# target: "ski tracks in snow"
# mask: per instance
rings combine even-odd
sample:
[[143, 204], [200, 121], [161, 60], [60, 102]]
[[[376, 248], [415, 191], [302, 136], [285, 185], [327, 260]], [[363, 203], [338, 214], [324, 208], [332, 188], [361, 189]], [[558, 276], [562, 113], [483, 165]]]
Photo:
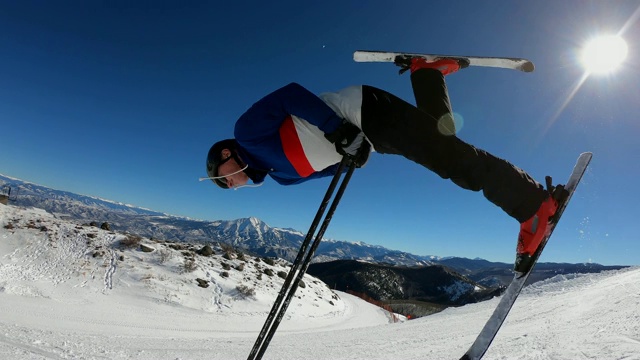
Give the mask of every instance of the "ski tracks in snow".
[[213, 298], [212, 300], [213, 304], [217, 309], [219, 311], [223, 310], [225, 306], [223, 302], [224, 292], [223, 288], [216, 281], [215, 277], [209, 272], [206, 273], [207, 277], [209, 281], [213, 286]]
[[110, 252], [111, 256], [107, 269], [105, 272], [104, 279], [104, 286], [103, 293], [113, 288], [113, 276], [115, 273], [117, 269], [117, 259], [115, 251], [111, 250]]
[[62, 360], [68, 357], [61, 357], [56, 353], [51, 351], [47, 351], [37, 346], [42, 345], [42, 342], [37, 341], [32, 344], [28, 344], [8, 338], [8, 334], [0, 335], [0, 355], [3, 355], [3, 358], [9, 359], [15, 357], [29, 356], [31, 358], [35, 358], [32, 356], [38, 356], [47, 359]]

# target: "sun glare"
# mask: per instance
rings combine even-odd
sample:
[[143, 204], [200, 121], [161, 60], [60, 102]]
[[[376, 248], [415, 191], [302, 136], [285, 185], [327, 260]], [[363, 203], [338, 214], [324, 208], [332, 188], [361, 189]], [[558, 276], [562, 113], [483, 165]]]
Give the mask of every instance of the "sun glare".
[[593, 73], [607, 73], [615, 70], [625, 59], [627, 55], [628, 49], [626, 42], [619, 36], [602, 36], [594, 39], [587, 43], [582, 53], [582, 62], [588, 72]]

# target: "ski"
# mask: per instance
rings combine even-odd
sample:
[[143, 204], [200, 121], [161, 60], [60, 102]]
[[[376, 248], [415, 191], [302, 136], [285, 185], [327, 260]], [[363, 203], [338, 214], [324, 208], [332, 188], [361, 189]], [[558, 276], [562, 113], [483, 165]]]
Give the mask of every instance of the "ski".
[[592, 153], [586, 152], [580, 155], [565, 187], [568, 192], [568, 196], [564, 202], [560, 204], [548, 228], [547, 233], [533, 257], [533, 260], [529, 268], [523, 272], [516, 272], [513, 279], [493, 313], [477, 337], [475, 341], [468, 350], [459, 360], [474, 360], [481, 359], [488, 349], [507, 316], [517, 298], [525, 284], [553, 231], [584, 174], [592, 158]]
[[395, 62], [397, 57], [422, 57], [429, 61], [432, 61], [443, 58], [462, 59], [469, 61], [469, 66], [492, 67], [510, 69], [526, 72], [532, 72], [535, 68], [534, 64], [529, 59], [520, 58], [498, 57], [465, 56], [459, 55], [426, 54], [399, 52], [375, 51], [368, 51], [360, 50], [353, 53], [354, 61], [359, 62]]

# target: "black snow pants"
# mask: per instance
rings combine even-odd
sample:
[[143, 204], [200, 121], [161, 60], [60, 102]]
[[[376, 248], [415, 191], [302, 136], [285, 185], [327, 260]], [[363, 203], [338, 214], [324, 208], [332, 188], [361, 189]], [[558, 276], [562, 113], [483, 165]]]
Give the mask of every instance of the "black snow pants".
[[449, 179], [462, 188], [477, 191], [482, 190], [485, 197], [521, 223], [527, 220], [534, 215], [548, 194], [544, 187], [525, 172], [508, 162], [462, 141], [456, 136], [452, 112], [444, 77], [439, 71], [431, 69], [421, 69], [410, 75], [417, 108], [386, 91], [369, 86], [363, 86], [362, 116], [362, 129], [378, 153], [402, 155], [434, 172], [444, 179]]

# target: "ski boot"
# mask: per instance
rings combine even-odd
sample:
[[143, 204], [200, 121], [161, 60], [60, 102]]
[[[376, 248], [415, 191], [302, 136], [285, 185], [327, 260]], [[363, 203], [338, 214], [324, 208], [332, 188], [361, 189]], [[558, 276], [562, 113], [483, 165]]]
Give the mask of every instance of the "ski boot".
[[568, 196], [568, 192], [563, 185], [552, 186], [551, 177], [547, 176], [546, 179], [547, 190], [550, 194], [542, 203], [537, 212], [529, 219], [521, 224], [516, 251], [516, 258], [514, 270], [521, 273], [525, 273], [531, 269], [537, 258], [536, 254], [543, 239], [547, 232], [548, 225], [556, 220], [554, 216], [559, 206], [565, 202]]
[[398, 55], [394, 60], [394, 64], [400, 67], [399, 73], [402, 74], [408, 70], [412, 73], [420, 69], [428, 68], [438, 70], [445, 76], [452, 73], [469, 66], [469, 61], [465, 59], [441, 58], [434, 61], [428, 61], [421, 57], [415, 57]]

